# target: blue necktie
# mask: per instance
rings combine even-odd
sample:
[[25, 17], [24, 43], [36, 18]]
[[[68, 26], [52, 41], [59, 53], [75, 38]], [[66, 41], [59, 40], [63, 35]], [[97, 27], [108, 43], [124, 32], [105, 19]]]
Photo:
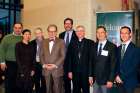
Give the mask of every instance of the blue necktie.
[[66, 43], [66, 47], [68, 47], [69, 43], [69, 33], [67, 31]]
[[125, 52], [125, 48], [126, 44], [122, 44], [121, 55], [121, 61], [123, 59]]
[[99, 46], [98, 55], [101, 55], [102, 47], [102, 43], [100, 43]]

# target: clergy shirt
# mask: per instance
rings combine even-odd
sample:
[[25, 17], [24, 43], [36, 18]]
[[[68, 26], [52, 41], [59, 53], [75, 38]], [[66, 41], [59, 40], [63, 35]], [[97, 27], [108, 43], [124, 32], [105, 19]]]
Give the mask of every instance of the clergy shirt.
[[37, 50], [36, 57], [36, 62], [40, 62], [39, 53], [39, 46], [37, 44], [37, 47], [36, 52]]

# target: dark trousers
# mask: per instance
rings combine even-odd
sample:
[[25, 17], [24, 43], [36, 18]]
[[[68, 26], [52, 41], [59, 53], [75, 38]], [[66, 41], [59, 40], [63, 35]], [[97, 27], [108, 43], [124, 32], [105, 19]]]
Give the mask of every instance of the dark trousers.
[[132, 88], [128, 88], [124, 87], [121, 83], [117, 88], [118, 89], [118, 93], [134, 93], [134, 90], [136, 89]]
[[63, 77], [64, 81], [64, 87], [65, 93], [71, 93], [71, 81], [68, 77], [68, 73], [65, 73]]
[[[16, 87], [17, 85], [17, 93], [33, 93], [33, 80], [31, 75], [30, 74], [31, 71], [28, 71], [27, 74], [17, 74]], [[28, 74], [28, 72], [29, 72], [29, 73]]]
[[12, 61], [6, 61], [7, 69], [6, 67], [5, 74], [5, 93], [16, 93], [16, 83], [17, 69], [17, 63]]
[[42, 65], [41, 64], [36, 62], [35, 67], [35, 72], [34, 79], [35, 89], [35, 93], [46, 93], [46, 85], [45, 78], [42, 74]]
[[[89, 93], [89, 87], [88, 76], [84, 75], [83, 75], [80, 73], [75, 73], [73, 76], [73, 93]], [[82, 90], [82, 91], [81, 92], [81, 90]]]

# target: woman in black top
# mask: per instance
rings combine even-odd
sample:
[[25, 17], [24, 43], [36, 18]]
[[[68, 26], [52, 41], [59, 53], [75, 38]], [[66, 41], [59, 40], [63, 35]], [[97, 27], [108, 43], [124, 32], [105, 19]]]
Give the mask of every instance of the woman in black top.
[[33, 48], [31, 44], [29, 43], [31, 36], [31, 31], [27, 29], [25, 30], [23, 30], [22, 35], [23, 33], [23, 37], [22, 41], [16, 44], [16, 60], [18, 65], [17, 78], [17, 93], [32, 93], [32, 88], [33, 86], [32, 83], [33, 85], [32, 81], [32, 77], [34, 74], [34, 64], [33, 66], [34, 61], [34, 57]]

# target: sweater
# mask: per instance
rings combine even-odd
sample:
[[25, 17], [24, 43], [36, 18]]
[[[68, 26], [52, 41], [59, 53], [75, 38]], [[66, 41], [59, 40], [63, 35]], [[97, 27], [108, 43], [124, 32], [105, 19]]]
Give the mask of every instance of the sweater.
[[0, 46], [0, 63], [4, 63], [6, 60], [9, 61], [16, 61], [15, 53], [15, 49], [16, 43], [22, 40], [22, 36], [17, 36], [13, 34], [8, 34], [10, 35], [6, 35], [3, 39]]

